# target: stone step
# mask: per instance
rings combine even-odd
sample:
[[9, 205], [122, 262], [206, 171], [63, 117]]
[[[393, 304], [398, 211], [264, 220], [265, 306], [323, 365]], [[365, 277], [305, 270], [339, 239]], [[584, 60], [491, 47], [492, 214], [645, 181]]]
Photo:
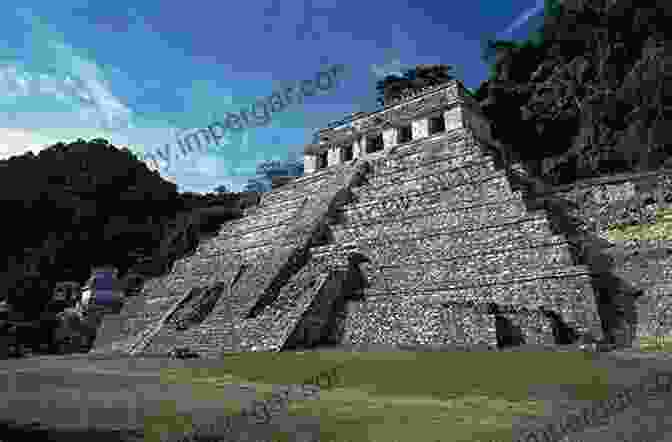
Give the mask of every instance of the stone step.
[[[347, 165], [336, 169], [336, 175], [330, 179], [325, 188], [321, 190], [322, 195], [318, 198], [311, 198], [306, 209], [306, 216], [301, 217], [289, 232], [284, 232], [285, 245], [278, 244], [265, 255], [251, 264], [241, 275], [230, 296], [224, 297], [235, 302], [241, 312], [252, 312], [267, 303], [273, 303], [277, 288], [284, 286], [286, 282], [293, 278], [298, 257], [295, 252], [303, 250], [310, 246], [313, 233], [324, 221], [334, 203], [350, 190], [352, 186], [360, 180], [362, 174], [366, 173], [368, 165], [365, 161], [351, 165]], [[222, 320], [220, 314], [230, 318], [231, 304], [224, 302], [216, 304], [211, 315], [203, 322], [202, 327], [208, 327]]]
[[186, 347], [202, 356], [212, 355], [212, 353], [220, 352], [222, 348], [234, 348], [235, 339], [234, 322], [221, 322], [215, 327], [207, 327], [193, 326], [184, 331], [180, 331], [171, 326], [169, 329], [163, 330], [161, 334], [152, 341], [139, 355], [144, 356], [159, 354], [165, 354], [177, 347]]
[[558, 235], [552, 236], [540, 229], [531, 230], [522, 223], [513, 224], [513, 228], [483, 237], [482, 241], [475, 241], [467, 235], [439, 232], [433, 235], [401, 235], [390, 241], [376, 239], [349, 243], [339, 243], [311, 248], [311, 259], [322, 260], [329, 260], [333, 263], [342, 266], [346, 264], [349, 256], [355, 252], [368, 257], [371, 261], [383, 266], [402, 265], [410, 265], [414, 263], [435, 260], [449, 260], [482, 252], [491, 253], [537, 247], [550, 241], [566, 243], [566, 238]]
[[453, 156], [448, 156], [444, 158], [429, 160], [417, 167], [396, 167], [390, 170], [373, 169], [373, 173], [367, 176], [367, 186], [375, 188], [388, 185], [391, 183], [398, 183], [406, 181], [426, 179], [428, 175], [442, 175], [444, 180], [440, 181], [448, 184], [454, 182], [464, 175], [477, 179], [493, 173], [497, 171], [493, 157], [478, 154], [470, 156], [467, 160], [463, 157]]
[[174, 266], [172, 276], [168, 277], [167, 281], [170, 285], [173, 292], [177, 291], [181, 291], [182, 287], [192, 285], [206, 285], [211, 279], [215, 278], [219, 280], [230, 280], [237, 271], [241, 261], [240, 257], [230, 253], [223, 253], [221, 254], [208, 256], [186, 261]]
[[412, 143], [395, 148], [392, 152], [379, 159], [374, 160], [374, 169], [379, 169], [381, 165], [387, 165], [382, 168], [388, 167], [418, 167], [425, 161], [433, 157], [440, 157], [446, 154], [454, 156], [462, 156], [466, 154], [480, 154], [486, 152], [476, 141], [468, 130], [462, 129], [453, 131], [437, 136], [434, 138], [416, 143]]
[[262, 210], [255, 216], [228, 226], [224, 226], [216, 237], [199, 245], [196, 254], [200, 256], [208, 256], [218, 250], [235, 250], [239, 251], [257, 247], [268, 242], [281, 240], [283, 234], [294, 227], [304, 212], [305, 204], [309, 203], [306, 197], [313, 194], [307, 193], [300, 198], [293, 200], [291, 205], [277, 206], [270, 206]]
[[435, 163], [445, 163], [450, 164], [454, 167], [461, 167], [473, 162], [478, 162], [491, 157], [490, 152], [475, 144], [469, 144], [453, 145], [443, 142], [437, 142], [429, 145], [424, 146], [417, 152], [400, 156], [396, 155], [382, 156], [371, 160], [372, 170], [371, 177], [374, 179], [382, 175], [397, 174], [402, 174], [416, 170], [422, 170], [430, 166]]
[[291, 217], [294, 212], [300, 208], [303, 202], [304, 197], [286, 201], [286, 202], [278, 206], [274, 205], [268, 206], [242, 218], [234, 220], [223, 225], [220, 229], [217, 237], [232, 237], [264, 226], [270, 224], [281, 222]]
[[311, 175], [299, 177], [289, 185], [283, 187], [264, 194], [261, 203], [247, 212], [245, 217], [231, 221], [223, 225], [219, 232], [219, 236], [234, 236], [254, 229], [267, 223], [267, 219], [283, 217], [292, 217], [286, 214], [297, 209], [302, 205], [306, 196], [311, 194], [311, 191], [316, 189], [336, 173], [335, 169]]
[[275, 301], [264, 309], [257, 318], [245, 320], [245, 326], [240, 328], [239, 337], [239, 346], [235, 351], [279, 351], [301, 320], [305, 313], [316, 299], [325, 290], [329, 275], [323, 263], [309, 262], [283, 287]]
[[373, 222], [384, 223], [402, 218], [425, 216], [442, 212], [453, 212], [467, 223], [486, 218], [499, 217], [523, 216], [527, 211], [526, 206], [518, 194], [514, 192], [511, 197], [503, 199], [493, 198], [475, 203], [457, 204], [450, 200], [441, 199], [441, 191], [422, 194], [412, 194], [381, 200], [373, 200], [361, 203], [348, 203], [336, 209], [334, 214], [329, 220], [330, 224], [350, 225], [362, 223], [369, 224]]
[[496, 197], [503, 199], [510, 198], [513, 192], [504, 171], [498, 171], [477, 179], [473, 179], [464, 175], [453, 182], [448, 182], [445, 176], [439, 175], [430, 175], [421, 179], [405, 180], [397, 184], [391, 183], [385, 186], [364, 186], [352, 189], [353, 202], [362, 203], [379, 199], [392, 198], [404, 195], [435, 192], [441, 190], [440, 198], [434, 196], [435, 200], [451, 201], [456, 204], [470, 202], [477, 202], [481, 200]]
[[321, 289], [323, 283], [316, 280], [324, 276], [324, 265], [317, 263], [310, 263], [292, 277], [289, 282], [282, 287], [276, 300], [262, 311], [256, 318], [240, 319], [244, 315], [242, 311], [221, 312], [215, 317], [210, 317], [201, 325], [192, 327], [184, 331], [178, 331], [173, 327], [164, 331], [162, 337], [145, 351], [149, 353], [162, 354], [168, 351], [174, 346], [186, 346], [206, 357], [216, 357], [223, 352], [254, 351], [278, 351], [282, 346]]
[[180, 268], [175, 272], [146, 281], [141, 294], [126, 302], [120, 314], [126, 318], [126, 332], [131, 342], [143, 333], [153, 329], [167, 311], [172, 308], [187, 291], [194, 287], [201, 287], [210, 285], [223, 280], [228, 281], [232, 276], [237, 267], [232, 263], [229, 254], [216, 257], [211, 257], [195, 263], [193, 259], [184, 261], [184, 265], [189, 267]]
[[[213, 248], [226, 248], [227, 244], [222, 242], [232, 242], [240, 238], [245, 243], [238, 248], [247, 248], [251, 244], [247, 241], [251, 236], [263, 242], [276, 233], [266, 231], [271, 229], [275, 232], [278, 228], [278, 224], [285, 223], [291, 220], [299, 209], [302, 198], [291, 200], [292, 204], [280, 205], [279, 209], [276, 205], [267, 207], [258, 211], [256, 216], [247, 217], [224, 226], [220, 231], [218, 237], [214, 239], [214, 243], [203, 244], [197, 252], [206, 254]], [[449, 183], [443, 185], [448, 185], [459, 176], [469, 176], [469, 172], [465, 170], [460, 173], [459, 169], [438, 178], [438, 173], [435, 182]], [[482, 174], [486, 176], [487, 166], [494, 167], [491, 160], [483, 160], [476, 166], [472, 166], [472, 174]], [[480, 175], [473, 175], [470, 177], [475, 178]], [[423, 172], [423, 176], [430, 175]]]
[[[465, 222], [477, 222], [481, 219], [497, 219], [504, 223], [512, 219], [516, 219], [527, 215], [521, 201], [516, 199], [504, 201], [491, 200], [488, 204], [476, 205], [458, 206], [457, 210], [452, 210], [456, 215], [446, 214], [448, 207], [456, 207], [449, 204], [442, 204], [431, 207], [436, 207], [435, 212], [423, 211], [414, 211], [403, 219], [422, 218], [418, 221], [413, 222], [427, 225], [421, 220], [428, 216], [455, 218], [455, 222], [462, 220], [468, 220]], [[230, 244], [223, 243], [215, 244], [211, 243], [205, 244], [199, 258], [204, 259], [210, 256], [225, 254], [234, 254], [240, 259], [248, 261], [269, 251], [275, 246], [284, 244], [282, 238], [276, 239], [271, 233], [272, 239], [259, 239], [255, 241], [249, 241], [244, 244], [233, 240]], [[340, 237], [352, 237], [355, 230], [370, 231], [372, 224], [376, 225], [381, 223], [388, 224], [398, 222], [398, 218], [389, 216], [371, 220], [367, 218], [358, 223], [339, 224], [331, 225], [331, 231], [335, 238]], [[431, 234], [431, 229], [426, 233], [422, 235]], [[368, 237], [364, 234], [363, 241]], [[339, 221], [332, 218], [332, 222]], [[545, 219], [545, 215], [539, 215]], [[480, 215], [477, 210], [481, 210]]]
[[333, 167], [308, 175], [300, 177], [288, 184], [263, 195], [259, 208], [264, 208], [281, 203], [281, 202], [293, 199], [306, 194], [306, 192], [315, 191], [324, 183], [330, 179], [342, 169], [345, 165], [341, 165]]
[[377, 262], [361, 263], [361, 268], [366, 276], [369, 287], [374, 288], [399, 289], [406, 287], [418, 287], [446, 280], [460, 281], [477, 280], [488, 276], [501, 274], [514, 267], [517, 271], [531, 273], [551, 269], [562, 268], [573, 265], [572, 259], [568, 251], [567, 242], [560, 238], [556, 237], [549, 241], [535, 244], [532, 248], [498, 249], [490, 251], [476, 250], [472, 254], [453, 257], [449, 259], [435, 259], [427, 261], [415, 260], [412, 256], [405, 262], [388, 265]]
[[476, 300], [483, 303], [490, 302], [506, 305], [535, 306], [548, 306], [559, 301], [570, 306], [573, 301], [582, 300], [581, 296], [577, 297], [580, 289], [588, 288], [591, 292], [591, 271], [585, 266], [560, 266], [539, 271], [519, 270], [503, 273], [485, 275], [476, 279], [446, 280], [418, 287], [390, 288], [366, 288], [361, 291], [366, 302], [384, 302], [391, 300], [398, 302], [414, 302], [434, 304], [448, 303], [454, 301]]
[[[450, 211], [442, 208], [424, 213], [417, 213], [401, 218], [372, 219], [371, 222], [363, 222], [344, 225], [340, 224], [330, 226], [330, 238], [333, 243], [345, 243], [355, 241], [361, 241], [378, 237], [388, 239], [395, 238], [402, 234], [419, 234], [428, 235], [439, 232], [465, 234], [472, 230], [492, 229], [482, 234], [491, 234], [500, 229], [508, 229], [508, 223], [524, 222], [530, 219], [543, 220], [544, 225], [541, 231], [551, 232], [545, 211], [537, 211], [528, 213], [522, 212], [512, 205], [504, 210], [495, 212], [489, 207], [481, 206], [481, 210], [474, 209]], [[480, 232], [474, 235], [480, 236]]]

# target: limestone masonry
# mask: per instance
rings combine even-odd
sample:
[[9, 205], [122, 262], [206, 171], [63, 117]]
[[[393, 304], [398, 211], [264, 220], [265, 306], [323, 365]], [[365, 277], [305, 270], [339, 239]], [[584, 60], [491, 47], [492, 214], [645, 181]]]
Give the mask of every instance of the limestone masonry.
[[[104, 317], [93, 350], [100, 353], [165, 354], [177, 347], [188, 347], [208, 358], [232, 351], [274, 351], [328, 344], [358, 345], [381, 344], [422, 347], [449, 345], [498, 347], [523, 343], [553, 345], [587, 334], [598, 340], [606, 336], [604, 313], [598, 312], [600, 289], [631, 293], [619, 286], [593, 285], [602, 280], [576, 251], [589, 237], [565, 234], [547, 207], [530, 197], [534, 184], [519, 165], [512, 164], [510, 154], [490, 136], [490, 127], [473, 98], [460, 82], [453, 81], [437, 87], [427, 88], [370, 114], [359, 114], [319, 132], [319, 143], [305, 147], [305, 175], [264, 194], [259, 205], [247, 210], [243, 218], [224, 224], [216, 238], [201, 242], [193, 255], [177, 261], [169, 274], [145, 282], [141, 295], [127, 298], [121, 312]], [[627, 323], [613, 326], [622, 327], [628, 341]]]

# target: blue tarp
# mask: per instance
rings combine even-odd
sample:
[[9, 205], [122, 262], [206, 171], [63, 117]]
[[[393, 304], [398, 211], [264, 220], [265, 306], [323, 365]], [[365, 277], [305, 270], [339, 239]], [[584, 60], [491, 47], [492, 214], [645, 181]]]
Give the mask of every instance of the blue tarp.
[[94, 304], [105, 305], [117, 302], [119, 299], [120, 295], [117, 290], [117, 283], [113, 271], [103, 272], [96, 273], [93, 283], [94, 293]]

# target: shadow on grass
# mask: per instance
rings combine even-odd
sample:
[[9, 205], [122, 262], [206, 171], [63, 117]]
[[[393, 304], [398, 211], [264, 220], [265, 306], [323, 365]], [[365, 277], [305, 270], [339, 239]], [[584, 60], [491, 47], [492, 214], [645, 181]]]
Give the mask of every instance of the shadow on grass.
[[339, 383], [334, 390], [321, 391], [317, 400], [294, 401], [289, 404], [289, 416], [319, 416], [321, 441], [378, 441], [413, 440], [418, 442], [439, 440], [472, 441], [511, 440], [515, 417], [543, 415], [545, 411], [544, 403], [531, 397], [530, 393], [541, 386], [578, 400], [605, 400], [613, 391], [613, 384], [609, 384], [609, 370], [593, 363], [595, 355], [584, 353], [528, 352], [361, 352], [312, 352], [302, 354], [290, 353], [252, 353], [227, 355], [221, 368], [204, 370], [177, 369], [165, 374], [168, 382], [191, 384], [196, 399], [215, 398], [218, 382], [225, 384], [234, 381], [254, 382], [265, 398], [270, 396], [269, 387], [273, 384], [298, 384], [334, 366], [347, 362], [338, 372]]

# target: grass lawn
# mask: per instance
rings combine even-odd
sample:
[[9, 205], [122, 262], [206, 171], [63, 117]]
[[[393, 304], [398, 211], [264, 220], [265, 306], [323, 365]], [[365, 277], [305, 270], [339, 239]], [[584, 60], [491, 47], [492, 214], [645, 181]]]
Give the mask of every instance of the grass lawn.
[[[672, 352], [672, 336], [665, 336], [659, 341], [653, 336], [643, 336], [639, 338], [640, 340], [640, 350], [647, 352]], [[658, 345], [662, 342], [662, 348]]]
[[[271, 384], [299, 384], [320, 372], [347, 361], [338, 373], [341, 383], [333, 390], [320, 392], [319, 400], [291, 402], [289, 408], [290, 415], [320, 416], [321, 442], [456, 441], [510, 441], [512, 437], [512, 419], [516, 416], [533, 416], [544, 414], [544, 403], [530, 400], [529, 389], [540, 386], [560, 386], [579, 400], [605, 399], [613, 391], [609, 385], [608, 370], [596, 366], [591, 362], [595, 356], [585, 353], [529, 352], [309, 352], [303, 353], [249, 353], [227, 355], [223, 368], [203, 370], [179, 369], [161, 371], [162, 382], [192, 384], [195, 399], [218, 399], [218, 386], [229, 383], [255, 383], [263, 399], [270, 397]], [[159, 431], [177, 431], [188, 432], [191, 424], [188, 416], [176, 417], [174, 408], [146, 421], [146, 440], [158, 440]], [[223, 407], [233, 415], [240, 412], [240, 403], [222, 401]], [[289, 440], [285, 434], [277, 440]]]
[[672, 239], [672, 209], [666, 209], [657, 211], [656, 218], [656, 222], [651, 224], [628, 226], [622, 225], [614, 226], [607, 231], [608, 238], [612, 241], [641, 240], [668, 240]]

